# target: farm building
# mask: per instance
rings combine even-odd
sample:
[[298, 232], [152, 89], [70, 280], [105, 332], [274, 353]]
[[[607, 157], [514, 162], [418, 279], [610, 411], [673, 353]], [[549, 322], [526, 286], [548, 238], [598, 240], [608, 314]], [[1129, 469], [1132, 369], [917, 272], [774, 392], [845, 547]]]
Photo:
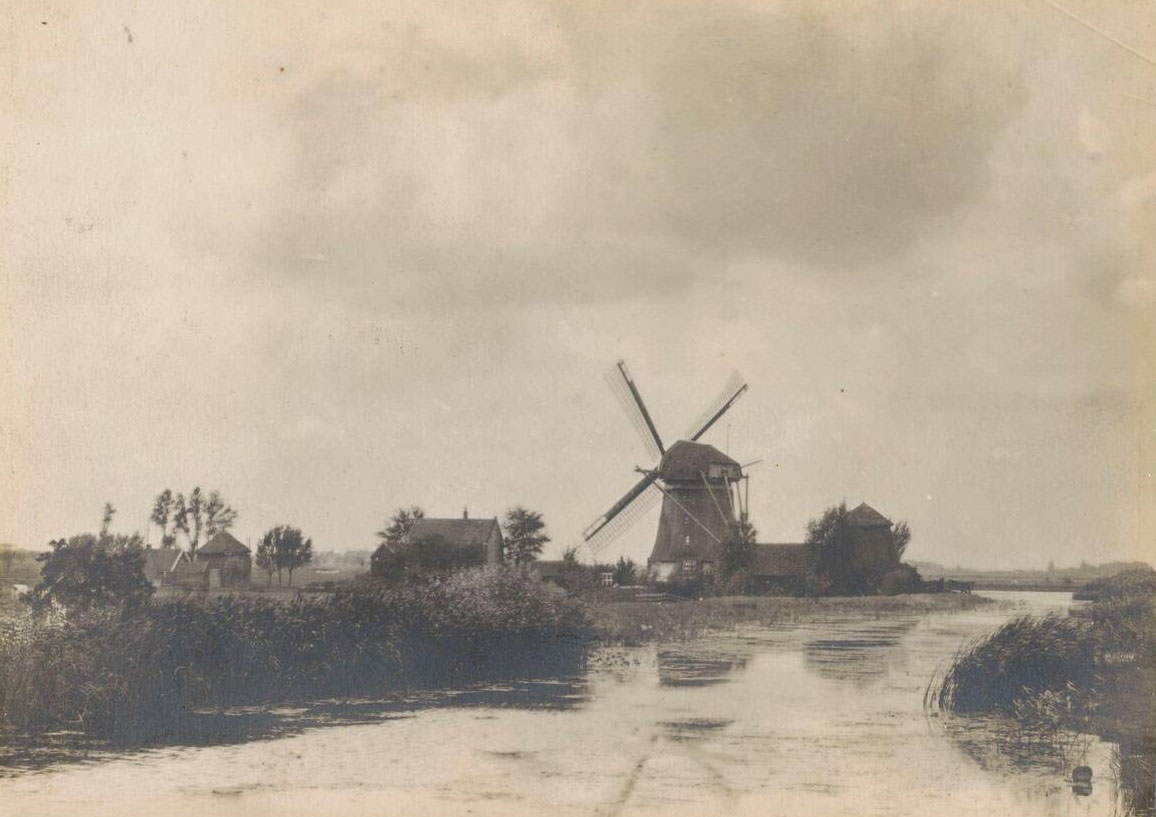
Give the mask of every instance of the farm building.
[[[892, 522], [866, 503], [862, 503], [847, 513], [846, 521], [849, 527], [849, 544], [847, 559], [852, 570], [862, 575], [882, 573], [896, 566], [897, 559], [893, 549]], [[816, 567], [818, 555], [814, 548], [802, 543], [785, 544], [756, 544], [753, 551], [751, 569], [752, 582], [760, 591], [796, 593], [802, 590], [808, 577]]]
[[496, 517], [481, 519], [470, 519], [466, 510], [460, 518], [422, 518], [415, 522], [407, 537], [408, 541], [416, 543], [425, 540], [439, 540], [457, 550], [466, 551], [476, 554], [480, 562], [487, 564], [501, 564], [504, 541], [500, 526]]
[[806, 579], [814, 569], [816, 561], [814, 549], [804, 543], [768, 543], [754, 545], [752, 555], [750, 572], [753, 589], [759, 592], [770, 593], [797, 594], [804, 590]]
[[848, 513], [847, 520], [852, 529], [852, 566], [856, 571], [870, 572], [893, 567], [896, 561], [893, 554], [891, 529], [892, 522], [866, 503], [862, 503]]
[[196, 551], [195, 564], [202, 565], [206, 573], [207, 586], [211, 588], [245, 586], [249, 584], [252, 566], [250, 549], [226, 531], [220, 531]]

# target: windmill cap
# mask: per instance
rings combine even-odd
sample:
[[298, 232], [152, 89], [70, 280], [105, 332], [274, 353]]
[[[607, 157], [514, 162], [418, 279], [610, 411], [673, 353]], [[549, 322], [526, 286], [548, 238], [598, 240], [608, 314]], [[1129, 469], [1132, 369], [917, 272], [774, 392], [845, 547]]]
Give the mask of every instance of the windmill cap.
[[663, 480], [700, 480], [703, 474], [710, 474], [712, 465], [721, 465], [736, 469], [740, 469], [740, 464], [710, 444], [685, 441], [678, 441], [668, 449], [661, 461], [659, 468]]

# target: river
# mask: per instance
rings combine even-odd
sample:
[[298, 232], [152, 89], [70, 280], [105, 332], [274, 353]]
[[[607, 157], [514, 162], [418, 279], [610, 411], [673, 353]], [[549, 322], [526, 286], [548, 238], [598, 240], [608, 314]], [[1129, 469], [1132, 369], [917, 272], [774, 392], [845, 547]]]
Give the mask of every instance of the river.
[[[0, 782], [0, 815], [22, 815], [241, 815], [245, 817], [335, 814], [780, 815], [1108, 815], [1120, 813], [1112, 746], [1090, 737], [1073, 742], [1063, 757], [1019, 752], [1010, 725], [988, 718], [962, 718], [925, 712], [922, 699], [928, 680], [964, 641], [989, 632], [1013, 614], [1065, 609], [1072, 603], [1066, 594], [990, 592], [1001, 603], [966, 612], [838, 618], [777, 628], [747, 627], [681, 644], [597, 650], [581, 675], [549, 682], [527, 682], [371, 701], [319, 702], [267, 712], [239, 711], [224, 716], [231, 741], [117, 752], [9, 754]], [[1093, 768], [1091, 793], [1076, 794], [1063, 773], [1077, 762]]]

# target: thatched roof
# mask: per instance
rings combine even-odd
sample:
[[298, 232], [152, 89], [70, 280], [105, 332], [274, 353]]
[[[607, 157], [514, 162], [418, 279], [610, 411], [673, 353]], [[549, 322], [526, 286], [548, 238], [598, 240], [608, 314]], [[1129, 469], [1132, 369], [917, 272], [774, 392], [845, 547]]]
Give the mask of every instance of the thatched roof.
[[776, 577], [802, 576], [809, 572], [814, 564], [814, 553], [812, 548], [805, 544], [786, 543], [774, 544], [754, 544], [751, 565], [751, 574], [755, 576]]
[[197, 550], [198, 555], [246, 555], [250, 553], [250, 549], [226, 531], [221, 531], [216, 534], [204, 545]]
[[848, 513], [847, 520], [850, 525], [856, 527], [889, 527], [893, 523], [877, 511], [865, 503], [862, 503]]

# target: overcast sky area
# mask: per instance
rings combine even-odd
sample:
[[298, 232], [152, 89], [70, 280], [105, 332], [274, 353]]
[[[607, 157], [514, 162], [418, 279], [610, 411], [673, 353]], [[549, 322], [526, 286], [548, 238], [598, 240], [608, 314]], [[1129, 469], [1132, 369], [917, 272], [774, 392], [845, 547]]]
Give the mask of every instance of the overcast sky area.
[[[29, 547], [98, 527], [102, 502], [119, 508], [115, 529], [144, 532], [152, 497], [162, 489], [218, 488], [241, 515], [233, 533], [246, 542], [278, 522], [300, 526], [320, 550], [367, 549], [396, 505], [420, 504], [430, 516], [493, 516], [518, 503], [543, 512], [555, 558], [652, 463], [602, 378], [618, 358], [627, 360], [667, 443], [679, 438], [737, 368], [751, 388], [707, 439], [751, 468], [751, 506], [760, 541], [801, 541], [806, 521], [833, 503], [865, 501], [914, 531], [907, 558], [984, 567], [1033, 567], [1156, 557], [1156, 8], [1147, 2], [835, 3], [349, 3], [309, 0], [284, 4], [73, 2], [15, 2], [4, 15], [0, 83], [0, 541]], [[658, 516], [652, 514], [601, 554], [646, 560]]]

